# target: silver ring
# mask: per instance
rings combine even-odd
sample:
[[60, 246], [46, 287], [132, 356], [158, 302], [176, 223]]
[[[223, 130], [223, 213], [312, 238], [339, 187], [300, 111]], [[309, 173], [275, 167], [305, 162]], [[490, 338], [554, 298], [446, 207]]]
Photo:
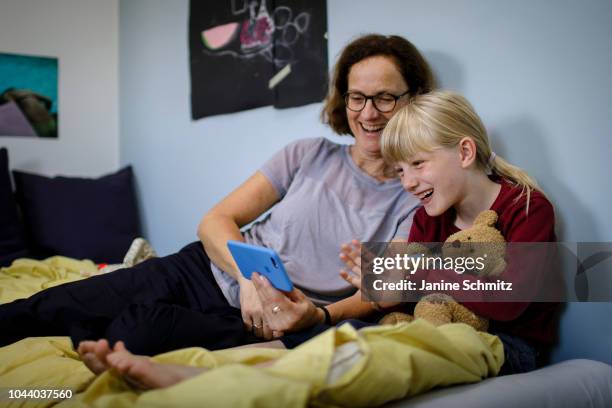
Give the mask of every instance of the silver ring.
[[281, 310], [281, 308], [277, 305], [275, 305], [272, 309], [272, 313], [275, 314], [279, 313]]
[[252, 324], [253, 327], [257, 329], [259, 329], [263, 327], [260, 325]]

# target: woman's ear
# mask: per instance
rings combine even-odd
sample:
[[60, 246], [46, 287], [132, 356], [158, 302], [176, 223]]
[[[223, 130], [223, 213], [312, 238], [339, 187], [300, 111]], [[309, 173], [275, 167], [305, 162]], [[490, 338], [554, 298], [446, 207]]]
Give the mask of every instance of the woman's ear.
[[459, 141], [458, 148], [459, 148], [460, 160], [462, 168], [467, 168], [471, 166], [476, 160], [477, 156], [477, 150], [476, 145], [473, 139], [469, 137], [464, 137]]

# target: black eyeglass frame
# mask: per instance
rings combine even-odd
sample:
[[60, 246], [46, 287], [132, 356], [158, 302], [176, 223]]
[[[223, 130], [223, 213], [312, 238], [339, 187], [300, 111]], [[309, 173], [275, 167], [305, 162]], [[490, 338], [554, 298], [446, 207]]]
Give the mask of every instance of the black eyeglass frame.
[[[343, 96], [346, 108], [354, 112], [360, 112], [364, 109], [367, 104], [367, 100], [371, 100], [373, 105], [376, 110], [382, 113], [387, 113], [392, 112], [395, 108], [398, 100], [404, 96], [409, 94], [411, 91], [407, 91], [399, 95], [395, 95], [388, 92], [381, 92], [377, 94], [373, 95], [366, 95], [360, 92], [352, 92], [348, 91], [350, 92], [345, 92]], [[377, 105], [374, 99], [382, 95], [393, 97], [394, 101], [392, 108], [388, 110], [381, 110]], [[363, 106], [359, 109], [351, 109], [349, 106], [348, 99], [351, 94], [357, 94], [364, 97]]]

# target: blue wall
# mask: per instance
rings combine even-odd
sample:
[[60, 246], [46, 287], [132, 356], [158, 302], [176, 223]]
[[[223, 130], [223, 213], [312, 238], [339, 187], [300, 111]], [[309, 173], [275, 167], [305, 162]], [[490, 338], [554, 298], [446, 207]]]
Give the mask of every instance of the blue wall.
[[[612, 70], [612, 2], [606, 0], [574, 1], [568, 0], [516, 1], [494, 0], [367, 1], [361, 0], [328, 0], [329, 53], [331, 65], [341, 48], [356, 35], [368, 32], [396, 33], [409, 38], [424, 52], [438, 75], [441, 86], [462, 92], [471, 100], [489, 128], [496, 152], [535, 175], [557, 208], [560, 237], [566, 241], [612, 241], [612, 219], [609, 215], [612, 138], [612, 81], [608, 75]], [[314, 136], [332, 136], [318, 120], [320, 104], [285, 110], [266, 108], [190, 121], [187, 27], [188, 0], [121, 0], [120, 11], [120, 161], [135, 166], [147, 235], [161, 254], [170, 253], [196, 238], [195, 230], [202, 215], [262, 164], [271, 154], [292, 139]], [[610, 322], [612, 303], [568, 305], [561, 329], [563, 341], [553, 357], [557, 359], [580, 356], [612, 361], [612, 329]], [[608, 275], [601, 283], [612, 289], [612, 280]], [[612, 270], [612, 261], [608, 261], [607, 269]]]

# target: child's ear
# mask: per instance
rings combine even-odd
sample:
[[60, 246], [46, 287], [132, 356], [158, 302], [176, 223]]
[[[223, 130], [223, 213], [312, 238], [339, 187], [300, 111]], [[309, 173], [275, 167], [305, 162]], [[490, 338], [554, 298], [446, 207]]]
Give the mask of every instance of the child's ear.
[[467, 168], [471, 166], [476, 160], [477, 156], [477, 148], [475, 143], [473, 139], [469, 137], [463, 137], [459, 142], [458, 146], [459, 150], [461, 164], [462, 168]]

